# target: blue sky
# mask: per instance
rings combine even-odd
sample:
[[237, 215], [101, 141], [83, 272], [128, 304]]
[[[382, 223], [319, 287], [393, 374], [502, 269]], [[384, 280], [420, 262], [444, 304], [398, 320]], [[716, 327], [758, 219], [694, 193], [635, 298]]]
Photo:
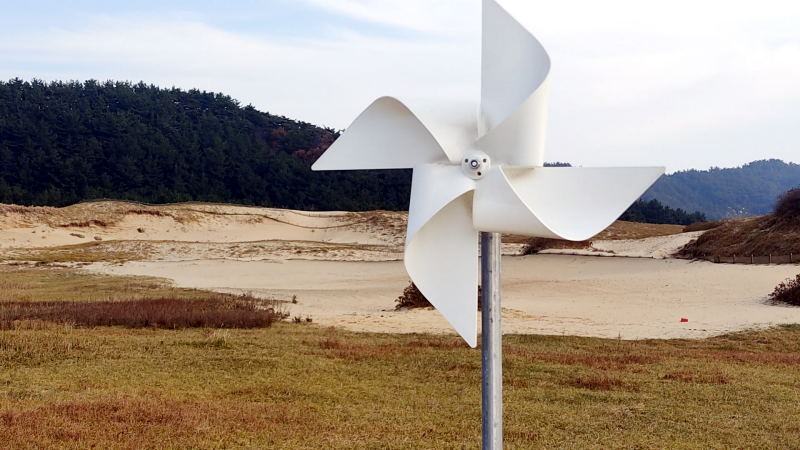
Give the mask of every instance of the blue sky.
[[10, 38], [34, 30], [61, 29], [77, 31], [89, 27], [98, 20], [113, 17], [140, 20], [183, 21], [200, 22], [212, 27], [248, 35], [260, 36], [266, 38], [325, 38], [335, 26], [351, 27], [383, 34], [392, 32], [391, 27], [381, 25], [374, 27], [370, 21], [363, 20], [329, 9], [320, 7], [316, 4], [297, 0], [281, 0], [193, 1], [187, 0], [119, 2], [109, 1], [73, 1], [27, 0], [2, 2], [4, 14], [0, 19], [3, 38]]
[[[477, 100], [480, 80], [480, 0], [309, 0], [215, 1], [0, 1], [0, 79], [14, 78], [127, 80], [221, 92], [266, 111], [330, 127], [343, 129], [374, 99], [383, 95], [450, 100]], [[499, 0], [542, 41], [553, 61], [547, 158], [586, 166], [666, 165], [670, 171], [713, 166], [732, 167], [757, 159], [779, 158], [800, 163], [800, 5], [788, 0], [765, 0], [758, 2], [675, 0], [668, 2], [561, 0]]]

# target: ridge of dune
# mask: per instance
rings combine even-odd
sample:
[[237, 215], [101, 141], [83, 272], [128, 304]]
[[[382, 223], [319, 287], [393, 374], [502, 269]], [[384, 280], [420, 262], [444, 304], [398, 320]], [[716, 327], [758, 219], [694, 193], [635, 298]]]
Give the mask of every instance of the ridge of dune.
[[592, 241], [589, 247], [585, 249], [550, 249], [539, 251], [544, 254], [561, 254], [595, 256], [608, 256], [662, 259], [670, 258], [687, 244], [702, 235], [704, 231], [690, 232], [664, 236], [656, 236], [638, 239], [600, 240]]
[[[373, 260], [378, 261], [402, 259], [407, 213], [384, 211], [350, 212], [314, 212], [220, 204], [190, 203], [158, 206], [119, 201], [100, 201], [82, 203], [62, 208], [0, 205], [0, 258], [5, 254], [6, 259], [25, 259], [26, 255], [34, 259], [49, 251], [63, 260], [68, 253], [92, 254], [92, 260], [102, 259], [104, 253], [111, 259], [172, 261], [225, 258], [243, 260], [278, 259], [296, 258], [318, 260]], [[675, 238], [681, 226], [617, 222], [598, 236], [593, 246], [583, 253], [592, 254], [599, 252], [625, 256], [658, 255], [667, 256], [674, 250], [659, 247], [659, 242], [688, 242], [694, 235]], [[519, 254], [527, 238], [507, 235], [504, 239], [503, 252], [508, 255]], [[652, 241], [631, 238], [654, 235]]]
[[[406, 212], [375, 211], [359, 213], [341, 212], [309, 212], [268, 208], [207, 204], [189, 204], [154, 206], [123, 202], [96, 202], [80, 204], [64, 208], [21, 207], [12, 205], [0, 205], [0, 251], [19, 253], [23, 250], [47, 250], [60, 251], [62, 247], [73, 247], [78, 245], [114, 247], [114, 250], [145, 245], [152, 249], [162, 247], [154, 253], [168, 253], [172, 247], [186, 250], [175, 256], [192, 259], [224, 256], [225, 248], [235, 250], [235, 243], [246, 247], [265, 242], [294, 242], [308, 248], [310, 243], [318, 244], [323, 249], [337, 245], [357, 249], [358, 246], [381, 247], [392, 253], [402, 247], [405, 231]], [[190, 248], [207, 248], [219, 245], [218, 251], [194, 255]]]

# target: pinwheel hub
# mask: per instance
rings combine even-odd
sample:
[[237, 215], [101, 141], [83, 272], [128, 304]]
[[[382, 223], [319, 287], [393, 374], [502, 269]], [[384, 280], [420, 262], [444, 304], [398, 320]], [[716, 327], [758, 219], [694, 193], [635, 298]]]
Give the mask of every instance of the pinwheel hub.
[[472, 179], [477, 180], [482, 179], [491, 169], [491, 158], [483, 152], [479, 151], [473, 151], [465, 156], [462, 162], [462, 169], [466, 176]]

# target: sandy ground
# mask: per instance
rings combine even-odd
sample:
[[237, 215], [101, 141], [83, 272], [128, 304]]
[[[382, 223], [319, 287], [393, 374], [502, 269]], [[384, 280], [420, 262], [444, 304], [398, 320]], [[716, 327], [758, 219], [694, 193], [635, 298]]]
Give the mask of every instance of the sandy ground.
[[203, 259], [229, 259], [249, 261], [289, 259], [293, 258], [348, 261], [381, 261], [402, 259], [407, 214], [400, 212], [308, 212], [265, 208], [218, 205], [182, 205], [162, 207], [149, 207], [119, 202], [100, 202], [76, 205], [66, 208], [20, 208], [0, 205], [0, 260], [25, 260], [27, 255], [49, 252], [53, 254], [92, 253], [98, 259], [129, 260], [181, 261]]
[[[725, 332], [780, 324], [800, 322], [800, 308], [779, 307], [766, 304], [766, 296], [781, 281], [798, 273], [797, 266], [761, 266], [725, 265], [669, 259], [664, 260], [553, 255], [536, 255], [525, 257], [506, 257], [503, 262], [503, 325], [505, 333], [564, 334], [628, 339], [704, 337]], [[409, 282], [401, 262], [278, 261], [270, 262], [207, 261], [181, 262], [133, 262], [122, 265], [94, 264], [92, 270], [113, 274], [158, 276], [173, 279], [179, 286], [204, 288], [228, 292], [248, 292], [285, 298], [296, 295], [300, 303], [291, 306], [291, 314], [312, 317], [314, 322], [326, 326], [339, 326], [358, 331], [387, 332], [452, 332], [445, 320], [434, 310], [394, 311], [394, 300]], [[682, 318], [690, 319], [688, 323], [681, 323]]]
[[[372, 213], [310, 212], [251, 207], [193, 205], [169, 208], [149, 208], [115, 202], [71, 206], [63, 209], [47, 208], [61, 214], [36, 213], [42, 208], [30, 208], [31, 213], [0, 212], [0, 249], [54, 247], [102, 241], [161, 241], [203, 243], [230, 243], [272, 240], [291, 241], [307, 241], [346, 244], [381, 245], [403, 245], [406, 214], [389, 212]], [[93, 222], [102, 221], [102, 225]]]
[[[434, 310], [394, 311], [394, 301], [409, 283], [402, 260], [406, 214], [386, 212], [348, 213], [320, 213], [215, 205], [187, 205], [152, 207], [114, 202], [81, 204], [67, 208], [22, 208], [0, 204], [0, 260], [22, 259], [38, 255], [60, 255], [60, 261], [97, 261], [85, 269], [111, 274], [144, 275], [166, 278], [181, 286], [290, 298], [295, 294], [300, 302], [290, 307], [293, 315], [312, 318], [318, 324], [372, 332], [453, 332], [444, 319]], [[508, 333], [566, 334], [630, 339], [701, 337], [754, 327], [800, 322], [800, 309], [767, 305], [765, 299], [778, 283], [800, 272], [798, 266], [737, 266], [669, 259], [670, 255], [702, 233], [680, 233], [680, 227], [622, 223], [609, 229], [586, 250], [548, 250], [536, 256], [503, 258], [504, 330]], [[503, 248], [506, 255], [518, 254], [520, 244], [510, 243]], [[636, 235], [654, 236], [641, 239], [625, 239]]]

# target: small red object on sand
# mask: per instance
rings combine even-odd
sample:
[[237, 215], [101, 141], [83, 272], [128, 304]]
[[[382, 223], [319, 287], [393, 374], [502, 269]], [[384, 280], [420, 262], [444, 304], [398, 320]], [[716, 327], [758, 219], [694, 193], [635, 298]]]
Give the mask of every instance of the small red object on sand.
[[684, 323], [688, 322], [688, 319], [684, 318], [681, 318], [681, 323]]

